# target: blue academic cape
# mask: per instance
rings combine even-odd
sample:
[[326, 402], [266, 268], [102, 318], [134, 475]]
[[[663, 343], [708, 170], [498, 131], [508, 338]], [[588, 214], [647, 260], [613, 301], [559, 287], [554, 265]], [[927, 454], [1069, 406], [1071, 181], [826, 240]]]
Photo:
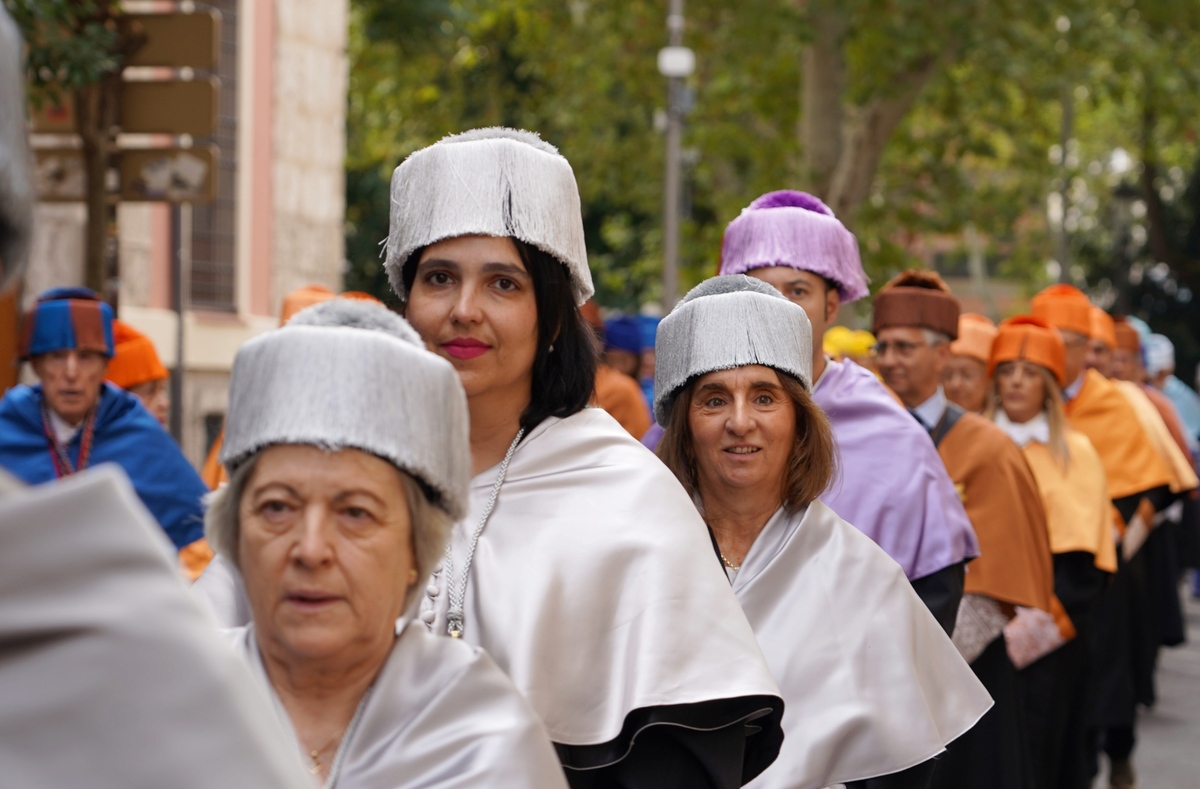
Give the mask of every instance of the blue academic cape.
[[[178, 549], [203, 537], [203, 497], [208, 489], [175, 443], [135, 396], [108, 383], [104, 383], [97, 409], [89, 467], [113, 462], [126, 473], [141, 500]], [[31, 486], [55, 480], [56, 475], [48, 440], [44, 433], [41, 414], [42, 387], [19, 385], [10, 390], [0, 402], [0, 467]], [[82, 430], [65, 447], [73, 466], [78, 464]]]

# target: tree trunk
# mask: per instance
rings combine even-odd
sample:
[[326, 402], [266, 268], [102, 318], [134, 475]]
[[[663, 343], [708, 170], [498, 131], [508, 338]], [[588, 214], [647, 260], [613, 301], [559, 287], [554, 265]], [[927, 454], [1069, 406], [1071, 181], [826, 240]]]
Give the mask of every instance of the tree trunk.
[[844, 96], [847, 83], [847, 68], [843, 44], [848, 22], [845, 11], [831, 4], [810, 11], [813, 40], [801, 53], [802, 84], [800, 134], [804, 159], [804, 178], [807, 190], [823, 198], [827, 197], [836, 170], [843, 153]]
[[105, 296], [116, 272], [110, 271], [109, 258], [110, 228], [114, 222], [113, 207], [107, 193], [107, 174], [112, 164], [116, 146], [113, 130], [116, 124], [120, 79], [119, 75], [108, 75], [97, 83], [78, 89], [74, 94], [78, 132], [81, 138], [85, 177], [87, 219], [85, 235], [84, 282], [87, 287]]
[[842, 154], [830, 186], [826, 202], [843, 222], [850, 223], [861, 206], [869, 196], [883, 153], [890, 138], [923, 89], [943, 65], [943, 58], [930, 57], [908, 70], [896, 74], [888, 90], [864, 104], [850, 109], [844, 123]]
[[1143, 166], [1140, 189], [1147, 210], [1146, 217], [1148, 248], [1155, 260], [1165, 262], [1174, 269], [1180, 264], [1180, 256], [1171, 234], [1170, 221], [1157, 189], [1157, 182], [1159, 170], [1155, 134], [1157, 119], [1155, 91], [1151, 76], [1145, 73], [1142, 99], [1141, 158]]

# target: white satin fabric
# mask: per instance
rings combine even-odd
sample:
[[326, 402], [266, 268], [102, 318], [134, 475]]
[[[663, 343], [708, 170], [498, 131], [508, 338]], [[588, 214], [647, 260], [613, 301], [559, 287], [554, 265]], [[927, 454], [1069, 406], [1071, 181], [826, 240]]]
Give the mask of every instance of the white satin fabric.
[[[338, 767], [324, 789], [478, 789], [520, 787], [527, 789], [566, 789], [567, 783], [552, 745], [538, 717], [484, 652], [447, 638], [437, 638], [420, 626], [402, 622], [394, 647], [371, 688], [356, 724], [346, 731], [334, 762]], [[274, 703], [279, 725], [294, 744], [297, 765], [305, 758], [287, 714], [269, 682], [251, 626], [230, 632], [236, 650], [248, 663], [261, 688]]]
[[15, 787], [125, 787], [313, 789], [242, 661], [232, 654], [187, 591], [174, 566], [174, 551], [119, 468], [102, 465], [65, 480], [27, 489], [6, 488], [0, 498], [0, 784]]
[[989, 695], [912, 588], [899, 565], [867, 537], [817, 500], [793, 516], [780, 508], [757, 537], [733, 581], [733, 589], [753, 628], [785, 700], [784, 742], [777, 761], [748, 785], [754, 789], [810, 789], [894, 773], [928, 760], [943, 751], [946, 745], [971, 728], [993, 704]]
[[[494, 509], [476, 550], [465, 599], [464, 640], [487, 650], [541, 716], [554, 742], [571, 745], [601, 744], [618, 736], [627, 713], [640, 708], [749, 696], [780, 696], [754, 636], [713, 554], [707, 530], [690, 499], [669, 470], [603, 410], [588, 408], [565, 419], [549, 418], [532, 431], [515, 452]], [[454, 579], [461, 573], [468, 547], [498, 473], [495, 467], [472, 479], [470, 515], [455, 528], [452, 542]], [[438, 634], [447, 633], [447, 574], [444, 569], [433, 577], [421, 606], [420, 618]]]

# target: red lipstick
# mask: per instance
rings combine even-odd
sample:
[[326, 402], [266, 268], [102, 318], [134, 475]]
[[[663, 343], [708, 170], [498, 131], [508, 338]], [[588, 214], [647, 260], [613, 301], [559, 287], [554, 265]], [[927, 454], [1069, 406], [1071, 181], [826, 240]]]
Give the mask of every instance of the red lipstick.
[[492, 346], [472, 338], [457, 338], [442, 344], [441, 347], [451, 356], [458, 359], [473, 359], [490, 350]]

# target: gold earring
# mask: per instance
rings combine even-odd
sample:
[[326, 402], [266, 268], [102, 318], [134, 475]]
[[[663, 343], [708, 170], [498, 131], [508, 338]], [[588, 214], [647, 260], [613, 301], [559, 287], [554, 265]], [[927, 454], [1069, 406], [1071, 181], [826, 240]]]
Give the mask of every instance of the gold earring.
[[416, 568], [410, 568], [410, 583], [416, 583], [418, 579], [418, 572]]

